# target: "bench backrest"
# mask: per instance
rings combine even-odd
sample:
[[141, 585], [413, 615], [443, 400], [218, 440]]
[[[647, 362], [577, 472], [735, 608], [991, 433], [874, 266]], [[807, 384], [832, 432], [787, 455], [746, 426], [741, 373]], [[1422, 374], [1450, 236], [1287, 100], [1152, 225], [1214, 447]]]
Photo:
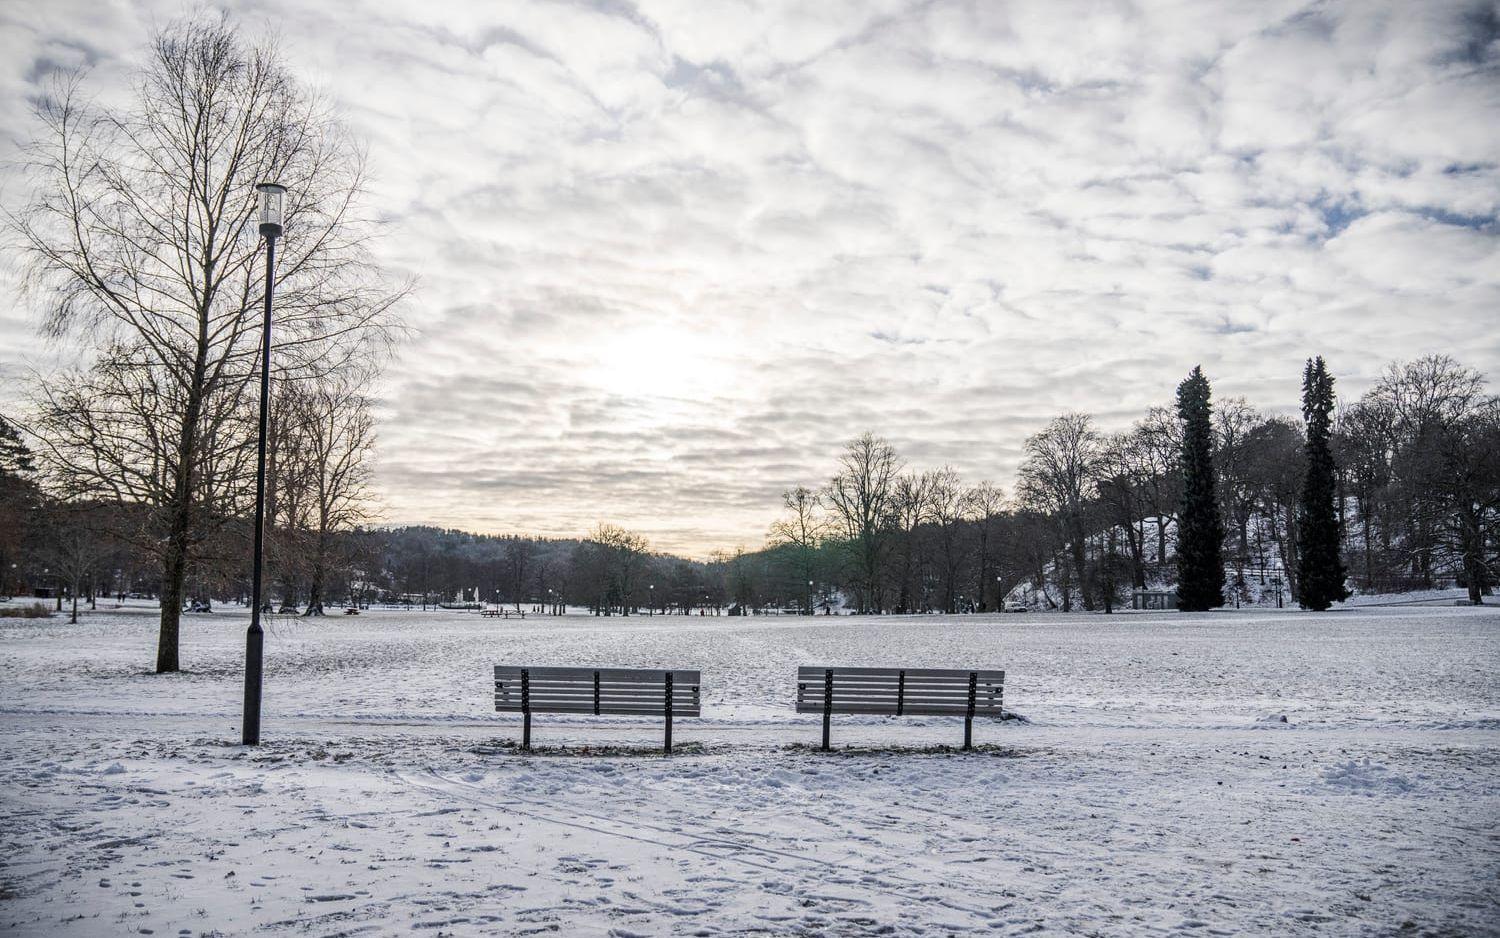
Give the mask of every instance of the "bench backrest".
[[801, 667], [798, 671], [796, 711], [800, 713], [824, 713], [829, 673], [832, 673], [830, 712], [848, 714], [969, 716], [972, 686], [973, 716], [1002, 717], [1004, 671], [998, 670], [864, 668], [842, 667]]
[[505, 666], [494, 667], [495, 683], [495, 707], [496, 711], [632, 715], [666, 715], [669, 687], [672, 716], [699, 716], [701, 711], [700, 690], [701, 672], [696, 670], [611, 669]]

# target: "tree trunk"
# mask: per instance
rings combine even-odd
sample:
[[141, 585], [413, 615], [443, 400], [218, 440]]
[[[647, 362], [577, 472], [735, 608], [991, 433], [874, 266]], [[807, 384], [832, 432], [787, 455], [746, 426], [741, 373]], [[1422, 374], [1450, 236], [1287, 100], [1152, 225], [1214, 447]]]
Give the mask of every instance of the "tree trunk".
[[1127, 523], [1124, 528], [1130, 554], [1132, 581], [1132, 587], [1136, 589], [1145, 589], [1144, 551], [1143, 534], [1142, 529], [1131, 523]]
[[156, 673], [174, 673], [179, 671], [179, 634], [186, 565], [186, 547], [182, 538], [175, 537], [169, 539], [164, 559], [160, 603], [160, 623]]
[[177, 462], [172, 499], [169, 507], [168, 534], [163, 566], [161, 613], [156, 673], [174, 673], [180, 671], [179, 652], [180, 621], [192, 523], [192, 504], [194, 485], [193, 469], [198, 446], [199, 423], [202, 415], [208, 340], [208, 313], [200, 310], [197, 323], [198, 329], [192, 377], [177, 440]]
[[1071, 550], [1081, 598], [1085, 611], [1093, 611], [1095, 605], [1093, 593], [1088, 582], [1086, 548], [1080, 525], [1071, 539]]
[[1481, 604], [1487, 583], [1483, 552], [1484, 540], [1481, 522], [1476, 512], [1467, 509], [1460, 512], [1462, 560], [1469, 601], [1475, 605]]
[[320, 531], [317, 537], [311, 574], [311, 580], [308, 605], [303, 616], [324, 616], [323, 600], [327, 547], [327, 537], [325, 531]]
[[1365, 578], [1365, 589], [1373, 591], [1373, 562], [1371, 538], [1371, 518], [1368, 510], [1363, 510], [1362, 515], [1363, 549]]
[[1289, 503], [1285, 508], [1285, 516], [1283, 520], [1284, 539], [1282, 543], [1282, 553], [1284, 573], [1292, 600], [1301, 602], [1301, 583], [1298, 574], [1298, 554], [1297, 547], [1296, 506]]
[[1066, 613], [1072, 611], [1072, 581], [1071, 572], [1067, 562], [1062, 555], [1057, 555], [1054, 561], [1055, 567], [1060, 573], [1059, 586], [1062, 596], [1062, 611]]

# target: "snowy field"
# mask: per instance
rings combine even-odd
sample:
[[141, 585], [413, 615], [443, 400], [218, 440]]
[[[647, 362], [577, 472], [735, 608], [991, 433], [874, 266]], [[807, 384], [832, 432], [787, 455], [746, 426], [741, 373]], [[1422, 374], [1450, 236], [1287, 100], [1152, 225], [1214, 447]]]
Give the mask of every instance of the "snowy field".
[[[153, 676], [154, 609], [90, 613], [85, 622], [0, 620], [0, 839], [0, 929], [34, 935], [422, 934], [701, 935], [752, 934], [1500, 934], [1500, 609], [1446, 606], [1345, 610], [1318, 616], [1289, 612], [855, 619], [589, 618], [494, 620], [460, 612], [391, 612], [274, 623], [268, 636], [264, 746], [246, 751], [238, 742], [244, 611], [186, 617], [181, 676]], [[975, 753], [935, 748], [961, 742], [961, 720], [835, 718], [835, 755], [818, 753], [819, 723], [792, 713], [795, 667], [807, 664], [1002, 667], [1008, 705], [1029, 721], [975, 725]], [[659, 756], [656, 722], [537, 715], [532, 756], [516, 752], [520, 718], [492, 713], [488, 667], [495, 663], [697, 667], [704, 672], [704, 718], [677, 722], [675, 757]]]

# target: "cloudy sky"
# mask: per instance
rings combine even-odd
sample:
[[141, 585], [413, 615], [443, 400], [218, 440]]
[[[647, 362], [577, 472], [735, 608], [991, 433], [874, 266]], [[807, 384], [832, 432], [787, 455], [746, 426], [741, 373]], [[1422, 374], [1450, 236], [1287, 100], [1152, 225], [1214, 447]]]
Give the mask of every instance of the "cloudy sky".
[[[370, 198], [390, 223], [379, 253], [395, 272], [421, 278], [408, 318], [416, 330], [380, 387], [379, 488], [383, 520], [572, 536], [605, 519], [646, 532], [657, 547], [694, 554], [761, 541], [784, 488], [826, 478], [842, 440], [868, 428], [889, 437], [915, 468], [943, 465], [1011, 487], [1024, 438], [1057, 412], [1086, 409], [1112, 430], [1165, 401], [1189, 367], [1202, 362], [1220, 395], [1244, 395], [1267, 410], [1293, 410], [1304, 357], [1326, 354], [1345, 394], [1362, 392], [1387, 361], [1439, 350], [1500, 379], [1500, 3], [1440, 2], [1061, 3], [955, 2], [505, 2], [249, 0], [228, 6], [247, 31], [278, 30], [294, 70], [333, 96], [369, 148], [377, 178]], [[6, 160], [30, 130], [27, 102], [54, 68], [90, 64], [102, 95], [119, 91], [152, 28], [183, 12], [182, 3], [0, 0], [0, 128]], [[0, 400], [13, 401], [27, 369], [46, 368], [69, 351], [37, 341], [32, 310], [0, 303]], [[9, 163], [0, 173], [6, 205], [24, 195]]]

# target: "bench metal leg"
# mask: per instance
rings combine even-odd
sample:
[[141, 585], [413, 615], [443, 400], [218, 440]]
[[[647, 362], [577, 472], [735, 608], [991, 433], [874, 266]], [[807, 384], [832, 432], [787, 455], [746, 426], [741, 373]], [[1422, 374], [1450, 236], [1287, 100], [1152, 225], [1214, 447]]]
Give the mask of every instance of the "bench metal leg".
[[976, 704], [977, 672], [970, 672], [969, 677], [967, 707], [963, 748], [966, 752], [972, 749], [972, 725]]
[[822, 751], [830, 751], [831, 714], [833, 694], [833, 679], [832, 670], [828, 668], [825, 672], [824, 702], [823, 721]]
[[521, 673], [523, 721], [523, 738], [522, 749], [530, 752], [531, 744], [531, 713], [529, 705], [529, 669], [522, 669]]
[[664, 754], [670, 755], [672, 750], [672, 739], [673, 717], [672, 705], [673, 689], [673, 677], [670, 671], [665, 674], [665, 703], [664, 707], [665, 723]]

